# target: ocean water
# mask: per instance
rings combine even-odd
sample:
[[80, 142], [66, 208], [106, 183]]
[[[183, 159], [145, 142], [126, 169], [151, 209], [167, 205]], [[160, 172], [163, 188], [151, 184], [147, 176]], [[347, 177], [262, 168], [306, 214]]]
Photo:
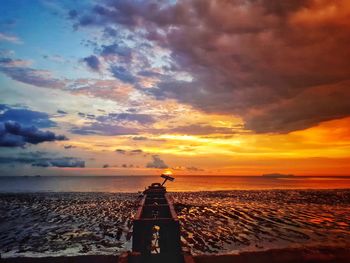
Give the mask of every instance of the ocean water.
[[[162, 178], [155, 176], [60, 176], [22, 177], [0, 176], [0, 193], [50, 192], [87, 192], [132, 193], [144, 190], [144, 188], [154, 182], [162, 182]], [[300, 176], [288, 178], [269, 178], [258, 176], [176, 176], [175, 181], [166, 183], [168, 191], [175, 192], [202, 191], [235, 190], [258, 190], [281, 189], [350, 189], [350, 177], [342, 176], [325, 177], [323, 176], [318, 177], [312, 176]]]

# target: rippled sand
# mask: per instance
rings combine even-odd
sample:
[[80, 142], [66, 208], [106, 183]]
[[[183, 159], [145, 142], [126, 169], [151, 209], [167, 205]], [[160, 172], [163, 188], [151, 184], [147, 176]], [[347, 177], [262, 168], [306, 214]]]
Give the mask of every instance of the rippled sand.
[[26, 194], [0, 195], [0, 253], [4, 256], [31, 256], [99, 254], [115, 254], [119, 251], [131, 249], [132, 219], [138, 206], [135, 194], [81, 193], [42, 193], [38, 194]]
[[[307, 245], [350, 246], [350, 190], [286, 190], [282, 191], [273, 190], [269, 191], [235, 191], [219, 192], [171, 193], [182, 227], [182, 244], [195, 254], [231, 253]], [[35, 194], [0, 194], [0, 252], [4, 257], [23, 256], [94, 255], [99, 254], [112, 255], [131, 249], [132, 220], [138, 205], [137, 194], [81, 193], [37, 193]]]
[[194, 254], [211, 253], [236, 253], [242, 251], [250, 251], [274, 248], [280, 248], [304, 245], [350, 246], [350, 190], [304, 191], [278, 191], [273, 191], [240, 191], [218, 192], [187, 193], [173, 194], [177, 212], [180, 218], [182, 227], [182, 238], [184, 245], [190, 249]]

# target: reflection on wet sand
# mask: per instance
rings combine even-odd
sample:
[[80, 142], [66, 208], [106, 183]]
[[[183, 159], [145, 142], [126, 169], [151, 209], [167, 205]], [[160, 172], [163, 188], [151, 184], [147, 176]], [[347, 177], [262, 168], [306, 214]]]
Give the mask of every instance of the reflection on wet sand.
[[211, 253], [233, 253], [241, 251], [250, 251], [263, 249], [289, 247], [303, 245], [318, 245], [318, 244], [335, 246], [350, 245], [350, 230], [349, 226], [350, 214], [350, 190], [308, 191], [286, 190], [282, 191], [272, 190], [270, 191], [243, 191], [209, 192], [173, 194], [178, 214], [181, 219], [183, 242], [194, 254]]
[[[171, 193], [182, 227], [182, 244], [195, 254], [231, 253], [298, 246], [303, 245], [313, 245], [350, 246], [350, 190], [276, 190], [256, 191], [239, 190], [217, 192]], [[138, 206], [137, 194], [85, 193], [36, 193], [34, 194], [0, 194], [0, 252], [4, 257], [23, 256], [92, 255], [114, 255], [130, 249], [132, 234], [132, 219]]]
[[0, 202], [0, 218], [1, 222], [0, 231], [0, 253], [6, 256], [46, 256], [92, 254], [114, 254], [119, 250], [126, 250], [131, 248], [130, 240], [132, 236], [132, 219], [138, 205], [135, 194], [71, 193], [38, 193], [36, 194], [15, 194], [1, 195]]

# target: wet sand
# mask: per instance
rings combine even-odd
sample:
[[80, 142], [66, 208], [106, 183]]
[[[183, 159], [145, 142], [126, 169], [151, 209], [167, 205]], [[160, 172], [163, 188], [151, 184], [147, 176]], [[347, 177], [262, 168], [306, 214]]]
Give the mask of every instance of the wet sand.
[[[274, 249], [304, 249], [308, 247], [335, 247], [346, 249], [350, 248], [350, 190], [288, 190], [238, 191], [183, 193], [171, 193], [182, 227], [182, 238], [183, 247], [195, 255], [215, 255], [253, 253]], [[117, 255], [131, 249], [132, 219], [138, 206], [137, 194], [87, 193], [35, 193], [31, 194], [0, 194], [0, 252], [3, 258], [24, 257], [100, 256]], [[224, 260], [225, 256], [220, 256], [220, 260]]]
[[274, 190], [270, 191], [236, 191], [189, 193], [177, 193], [173, 194], [174, 203], [181, 222], [183, 246], [188, 248], [195, 255], [205, 254], [236, 253], [244, 251], [256, 251], [277, 248], [287, 248], [306, 246], [318, 246], [322, 245], [335, 246], [345, 246], [350, 247], [350, 190], [282, 190], [284, 191]]
[[131, 249], [132, 219], [138, 206], [138, 202], [135, 194], [73, 193], [38, 193], [34, 194], [0, 194], [0, 252], [4, 257], [31, 256], [64, 256], [87, 255], [114, 255], [119, 251], [126, 251]]
[[[279, 249], [255, 252], [246, 252], [236, 255], [221, 255], [217, 256], [213, 255], [212, 256], [204, 255], [194, 257], [195, 263], [233, 263], [231, 262], [240, 263], [292, 263], [296, 262], [301, 263], [348, 263], [350, 258], [350, 248], [340, 248], [320, 247], [318, 248], [283, 249]], [[85, 262], [94, 263], [114, 263], [118, 261], [118, 256], [98, 256], [93, 256], [58, 257], [32, 258], [13, 258], [3, 259], [3, 263], [87, 263]]]
[[340, 248], [320, 247], [318, 248], [309, 248], [281, 249], [277, 249], [265, 251], [251, 252], [244, 252], [237, 255], [206, 256], [199, 256], [195, 257], [195, 262], [198, 263], [233, 263], [231, 262], [240, 263], [296, 263], [294, 262], [303, 263], [348, 263], [350, 258], [350, 248]]

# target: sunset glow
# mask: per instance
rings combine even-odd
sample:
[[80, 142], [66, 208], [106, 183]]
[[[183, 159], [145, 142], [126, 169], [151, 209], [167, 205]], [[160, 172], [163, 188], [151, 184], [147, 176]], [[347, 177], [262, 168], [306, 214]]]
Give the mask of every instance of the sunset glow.
[[260, 175], [266, 173], [285, 173], [299, 175], [350, 175], [350, 50], [348, 46], [350, 5], [347, 0], [333, 1], [291, 1], [287, 4], [265, 1], [187, 1], [82, 1], [78, 4], [70, 1], [9, 1], [1, 7], [0, 48], [0, 168], [3, 175], [140, 175], [159, 174], [167, 167], [179, 175]]

